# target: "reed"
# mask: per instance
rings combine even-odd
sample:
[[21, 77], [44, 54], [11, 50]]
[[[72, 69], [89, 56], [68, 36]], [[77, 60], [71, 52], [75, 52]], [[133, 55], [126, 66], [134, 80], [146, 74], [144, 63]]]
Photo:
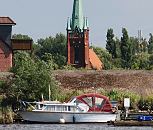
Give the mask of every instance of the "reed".
[[1, 112], [2, 113], [0, 121], [2, 122], [0, 123], [7, 124], [13, 123], [13, 115], [14, 115], [12, 110], [11, 107], [2, 107]]

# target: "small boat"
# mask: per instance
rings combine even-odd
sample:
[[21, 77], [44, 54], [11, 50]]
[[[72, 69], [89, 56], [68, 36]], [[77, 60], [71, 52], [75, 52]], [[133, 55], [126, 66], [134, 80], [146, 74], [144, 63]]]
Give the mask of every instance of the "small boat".
[[69, 102], [65, 103], [55, 103], [50, 102], [46, 103], [38, 102], [36, 103], [36, 107], [31, 110], [28, 111], [26, 110], [19, 111], [19, 113], [23, 119], [24, 120], [26, 121], [46, 123], [85, 123], [92, 122], [96, 123], [101, 122], [115, 121], [117, 116], [117, 113], [112, 110], [114, 110], [108, 98], [102, 95], [98, 94], [84, 94], [71, 99]]

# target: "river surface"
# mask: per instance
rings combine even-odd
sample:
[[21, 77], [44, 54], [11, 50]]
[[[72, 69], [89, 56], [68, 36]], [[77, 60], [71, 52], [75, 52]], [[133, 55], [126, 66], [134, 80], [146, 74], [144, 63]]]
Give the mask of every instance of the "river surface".
[[13, 124], [9, 125], [0, 125], [0, 130], [153, 130], [153, 127], [117, 127], [109, 126], [102, 124]]

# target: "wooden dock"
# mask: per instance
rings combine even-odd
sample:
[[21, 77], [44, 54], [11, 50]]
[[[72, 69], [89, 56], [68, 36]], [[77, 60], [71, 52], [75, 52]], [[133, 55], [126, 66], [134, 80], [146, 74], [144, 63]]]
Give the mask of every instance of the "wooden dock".
[[153, 121], [117, 121], [113, 122], [110, 122], [110, 125], [119, 126], [153, 126]]

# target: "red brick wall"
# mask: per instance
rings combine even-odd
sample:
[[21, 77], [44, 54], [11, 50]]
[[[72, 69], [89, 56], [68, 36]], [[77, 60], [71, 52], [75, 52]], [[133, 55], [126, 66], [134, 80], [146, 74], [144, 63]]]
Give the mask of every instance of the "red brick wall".
[[4, 72], [9, 71], [9, 70], [12, 66], [12, 52], [6, 44], [4, 44], [1, 40], [0, 42], [0, 72]]

